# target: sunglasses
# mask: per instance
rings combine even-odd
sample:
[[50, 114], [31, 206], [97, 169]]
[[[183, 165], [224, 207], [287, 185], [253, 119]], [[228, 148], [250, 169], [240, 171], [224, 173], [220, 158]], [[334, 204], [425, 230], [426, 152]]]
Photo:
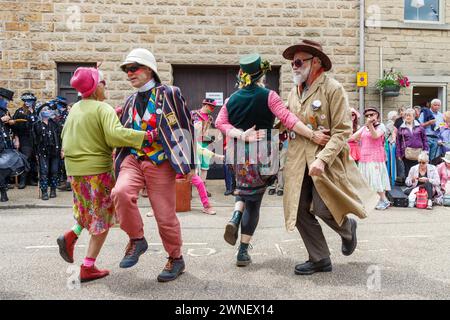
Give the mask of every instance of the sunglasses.
[[427, 162], [425, 161], [419, 161], [420, 164], [427, 164]]
[[293, 67], [295, 66], [297, 68], [303, 67], [302, 66], [305, 62], [306, 61], [311, 60], [315, 57], [312, 57], [310, 58], [302, 60], [300, 59], [295, 59], [295, 60], [291, 62], [291, 66]]
[[367, 114], [366, 113], [365, 118], [371, 117], [377, 115], [374, 113], [369, 113], [371, 114]]
[[143, 66], [139, 65], [132, 65], [130, 66], [124, 66], [122, 70], [126, 73], [131, 72], [133, 73], [140, 69]]

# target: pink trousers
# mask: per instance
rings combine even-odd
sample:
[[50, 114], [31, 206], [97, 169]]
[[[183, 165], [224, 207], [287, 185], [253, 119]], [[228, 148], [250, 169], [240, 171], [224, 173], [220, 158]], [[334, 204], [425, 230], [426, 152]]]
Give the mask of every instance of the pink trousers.
[[[207, 190], [205, 184], [199, 175], [195, 174], [192, 178], [191, 182], [196, 188], [198, 192], [201, 201], [204, 208], [209, 208], [210, 204], [209, 205], [209, 200], [207, 194]], [[177, 173], [176, 177], [177, 179], [183, 177], [183, 175]]]
[[144, 237], [144, 225], [138, 207], [137, 202], [140, 190], [145, 186], [147, 190], [149, 200], [153, 210], [155, 219], [157, 223], [159, 232], [164, 248], [170, 257], [177, 258], [181, 256], [181, 249], [182, 243], [180, 223], [176, 214], [176, 195], [175, 172], [168, 161], [158, 166], [154, 165], [150, 162], [137, 160], [134, 156], [130, 155], [126, 157], [121, 165], [120, 173], [111, 194], [115, 206], [121, 229], [125, 231], [131, 239], [138, 239]]

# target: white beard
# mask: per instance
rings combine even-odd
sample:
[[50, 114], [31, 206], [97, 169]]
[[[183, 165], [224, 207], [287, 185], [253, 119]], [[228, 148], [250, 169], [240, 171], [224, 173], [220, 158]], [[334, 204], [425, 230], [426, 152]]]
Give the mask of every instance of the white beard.
[[309, 74], [309, 70], [302, 70], [298, 73], [293, 73], [293, 81], [295, 85], [299, 85], [303, 83], [307, 80]]
[[302, 75], [300, 74], [293, 74], [293, 81], [295, 85], [298, 85], [302, 83]]

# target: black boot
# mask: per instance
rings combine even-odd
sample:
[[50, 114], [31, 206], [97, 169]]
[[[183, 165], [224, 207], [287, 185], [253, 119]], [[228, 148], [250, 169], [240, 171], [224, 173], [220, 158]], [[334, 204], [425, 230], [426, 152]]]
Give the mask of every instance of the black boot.
[[51, 188], [50, 193], [50, 198], [55, 198], [56, 196], [56, 189], [55, 188]]
[[244, 266], [248, 266], [252, 261], [250, 256], [248, 253], [248, 248], [249, 244], [246, 244], [241, 242], [237, 256], [237, 260], [236, 265], [240, 267]]
[[331, 272], [332, 270], [332, 265], [331, 261], [329, 257], [327, 257], [317, 262], [307, 261], [305, 263], [296, 265], [295, 267], [295, 271], [294, 271], [296, 275], [312, 275], [313, 273], [320, 272]]
[[9, 200], [7, 194], [7, 189], [5, 188], [3, 188], [0, 190], [1, 194], [0, 202], [7, 202]]
[[235, 246], [238, 237], [238, 233], [239, 227], [242, 217], [242, 212], [235, 210], [231, 219], [226, 226], [224, 236], [225, 241], [231, 245]]
[[42, 200], [49, 200], [49, 195], [47, 189], [41, 189], [42, 196], [41, 197]]
[[18, 189], [24, 189], [26, 187], [26, 183], [27, 177], [25, 173], [20, 176], [20, 177]]

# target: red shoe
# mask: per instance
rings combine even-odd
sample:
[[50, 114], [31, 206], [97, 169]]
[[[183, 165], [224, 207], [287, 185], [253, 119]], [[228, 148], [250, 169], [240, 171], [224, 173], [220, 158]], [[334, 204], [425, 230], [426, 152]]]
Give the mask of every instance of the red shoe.
[[59, 252], [61, 256], [66, 262], [73, 263], [74, 261], [73, 256], [74, 248], [75, 244], [78, 239], [78, 237], [73, 230], [71, 230], [66, 232], [57, 239], [57, 243], [59, 247]]
[[83, 265], [81, 265], [80, 270], [80, 282], [86, 282], [98, 279], [105, 277], [109, 275], [109, 270], [101, 270], [97, 269], [95, 265], [91, 267], [87, 267]]

